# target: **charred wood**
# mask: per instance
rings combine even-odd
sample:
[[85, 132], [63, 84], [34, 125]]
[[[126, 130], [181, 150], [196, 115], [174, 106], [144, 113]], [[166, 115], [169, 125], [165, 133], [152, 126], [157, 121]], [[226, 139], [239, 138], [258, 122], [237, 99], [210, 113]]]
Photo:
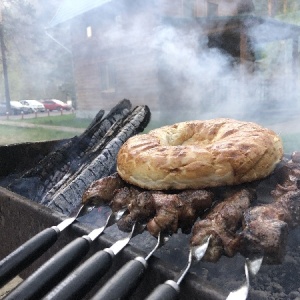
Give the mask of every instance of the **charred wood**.
[[40, 202], [45, 193], [55, 186], [64, 176], [68, 177], [69, 176], [77, 171], [83, 160], [87, 159], [87, 155], [91, 148], [102, 138], [115, 122], [128, 115], [130, 111], [131, 107], [130, 101], [125, 99], [118, 103], [103, 120], [104, 111], [100, 110], [89, 126], [80, 136], [76, 136], [67, 141], [58, 149], [52, 152], [43, 159], [33, 168], [19, 175], [17, 179], [10, 183], [7, 188], [28, 198], [35, 201]]
[[101, 140], [92, 149], [86, 157], [90, 157], [88, 161], [84, 161], [75, 173], [70, 176], [62, 178], [60, 182], [43, 197], [42, 202], [49, 207], [67, 214], [71, 212], [80, 202], [84, 192], [92, 182], [102, 177], [108, 176], [114, 172], [116, 168], [116, 157], [120, 148], [128, 138], [144, 130], [150, 119], [150, 109], [146, 106], [138, 106], [126, 116], [114, 123]]

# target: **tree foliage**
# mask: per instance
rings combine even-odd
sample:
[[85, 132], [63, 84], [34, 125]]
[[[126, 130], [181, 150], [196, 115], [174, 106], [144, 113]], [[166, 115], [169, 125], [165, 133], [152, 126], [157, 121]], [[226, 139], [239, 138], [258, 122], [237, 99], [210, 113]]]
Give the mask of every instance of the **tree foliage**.
[[[11, 100], [30, 99], [57, 98], [64, 100], [74, 97], [74, 90], [72, 74], [72, 59], [70, 53], [68, 53], [58, 44], [46, 34], [45, 28], [55, 13], [60, 1], [56, 0], [32, 0], [28, 1], [24, 0], [11, 0], [6, 2], [0, 1], [3, 5], [2, 10], [3, 35], [6, 53]], [[68, 34], [64, 33], [67, 28], [57, 28], [56, 33], [66, 43]], [[3, 85], [0, 80], [1, 86], [0, 100], [4, 99], [4, 94]]]

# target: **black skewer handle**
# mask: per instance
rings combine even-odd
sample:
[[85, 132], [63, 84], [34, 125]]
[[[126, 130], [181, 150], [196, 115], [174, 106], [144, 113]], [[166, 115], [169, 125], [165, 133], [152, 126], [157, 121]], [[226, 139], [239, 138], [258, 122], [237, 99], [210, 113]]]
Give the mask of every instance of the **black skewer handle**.
[[90, 300], [102, 299], [108, 300], [119, 299], [128, 299], [127, 296], [129, 296], [132, 291], [137, 287], [139, 281], [142, 277], [147, 266], [147, 263], [143, 257], [138, 257], [132, 260], [127, 263], [99, 290]]
[[99, 281], [101, 277], [105, 274], [112, 264], [114, 254], [103, 250], [98, 252], [97, 252], [81, 265], [77, 268], [68, 276], [46, 295], [43, 299], [46, 300], [65, 300], [70, 299], [70, 300], [83, 298], [95, 285]]
[[57, 253], [48, 261], [44, 264], [36, 271], [24, 281], [6, 297], [7, 300], [26, 299], [38, 299], [43, 296], [69, 273], [79, 262], [85, 255], [89, 250], [91, 241], [89, 240], [88, 236], [85, 237], [80, 237], [76, 239], [67, 245], [61, 250]]
[[17, 275], [32, 263], [54, 244], [57, 240], [60, 232], [55, 225], [42, 231], [34, 236], [3, 259], [0, 262], [0, 287], [4, 285]]
[[169, 280], [168, 281], [156, 287], [152, 292], [146, 299], [147, 300], [162, 300], [160, 299], [167, 300], [174, 300], [178, 298], [179, 288], [179, 287], [176, 282]]

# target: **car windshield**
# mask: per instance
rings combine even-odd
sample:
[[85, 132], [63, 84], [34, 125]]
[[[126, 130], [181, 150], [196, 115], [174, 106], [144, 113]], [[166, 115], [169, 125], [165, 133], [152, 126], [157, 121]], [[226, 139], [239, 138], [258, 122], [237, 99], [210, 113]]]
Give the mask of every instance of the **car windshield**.
[[63, 102], [63, 101], [55, 99], [52, 100], [52, 101], [57, 104], [62, 105], [64, 105], [67, 104]]
[[12, 101], [10, 102], [12, 106], [13, 105], [19, 107], [23, 107], [23, 106], [20, 102], [16, 101]]
[[41, 103], [35, 100], [26, 100], [26, 102], [30, 103], [28, 104], [36, 105], [40, 105]]

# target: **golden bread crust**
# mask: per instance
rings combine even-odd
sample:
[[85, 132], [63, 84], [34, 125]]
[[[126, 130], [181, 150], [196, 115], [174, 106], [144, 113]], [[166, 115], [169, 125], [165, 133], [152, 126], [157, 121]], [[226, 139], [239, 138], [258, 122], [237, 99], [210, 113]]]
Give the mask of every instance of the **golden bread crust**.
[[283, 148], [281, 140], [276, 133], [253, 122], [246, 122], [225, 118], [211, 120], [182, 122], [169, 126], [165, 126], [151, 131], [147, 134], [133, 136], [121, 147], [117, 159], [117, 170], [122, 179], [130, 183], [143, 188], [154, 190], [181, 189], [195, 189], [227, 185], [234, 185], [263, 178], [269, 175], [283, 156]]

